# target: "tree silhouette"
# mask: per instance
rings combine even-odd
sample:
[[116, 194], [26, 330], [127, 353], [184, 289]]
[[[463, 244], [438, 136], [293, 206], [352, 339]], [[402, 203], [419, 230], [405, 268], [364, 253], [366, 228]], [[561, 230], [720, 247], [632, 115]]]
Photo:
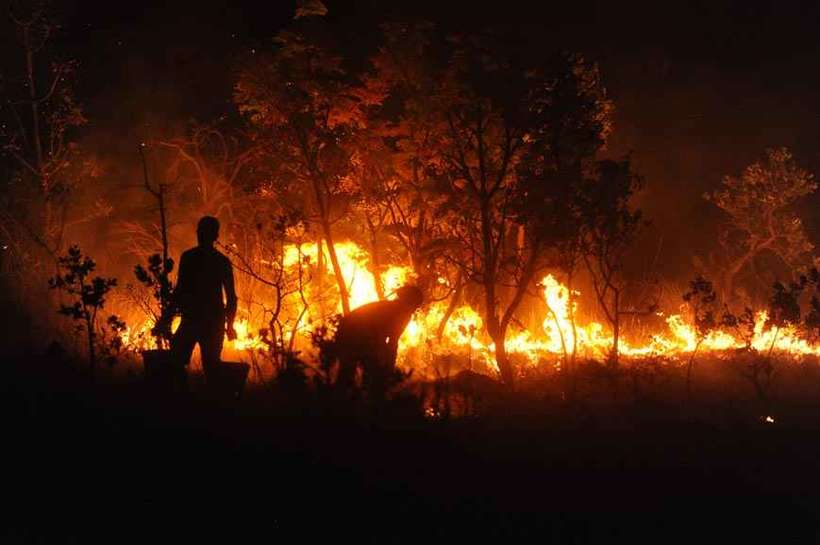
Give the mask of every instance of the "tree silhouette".
[[464, 285], [463, 276], [453, 257], [458, 254], [458, 242], [447, 221], [441, 221], [447, 198], [447, 173], [442, 152], [442, 142], [448, 128], [439, 103], [431, 99], [440, 87], [441, 67], [437, 60], [441, 53], [441, 40], [431, 22], [395, 23], [382, 25], [382, 42], [378, 50], [370, 59], [371, 69], [363, 78], [363, 84], [371, 96], [385, 96], [379, 105], [368, 110], [368, 133], [372, 137], [359, 141], [364, 144], [361, 155], [363, 198], [367, 212], [365, 222], [371, 224], [370, 215], [382, 219], [382, 230], [397, 242], [406, 254], [417, 276], [417, 283], [431, 301], [450, 298], [450, 303], [438, 328], [441, 333], [459, 301]]
[[[50, 287], [69, 295], [70, 304], [61, 303], [58, 312], [79, 323], [78, 330], [86, 333], [89, 364], [93, 378], [96, 372], [97, 355], [96, 346], [99, 326], [97, 320], [98, 312], [104, 307], [107, 293], [118, 284], [116, 279], [97, 276], [91, 277], [97, 265], [91, 258], [83, 254], [79, 246], [73, 244], [64, 255], [59, 257], [58, 264], [61, 273], [48, 280]], [[115, 317], [109, 317], [111, 326], [122, 331], [121, 322]]]
[[683, 294], [682, 298], [690, 307], [695, 326], [696, 344], [690, 356], [687, 366], [686, 382], [687, 392], [687, 397], [691, 397], [691, 381], [694, 364], [697, 353], [702, 344], [706, 339], [719, 325], [719, 319], [716, 308], [717, 296], [711, 281], [700, 276], [690, 282], [688, 291]]
[[447, 178], [447, 216], [459, 241], [463, 257], [458, 258], [467, 280], [481, 288], [484, 324], [495, 345], [495, 358], [504, 381], [511, 385], [516, 373], [506, 352], [505, 339], [509, 327], [537, 274], [552, 261], [549, 254], [568, 234], [561, 227], [566, 191], [580, 179], [583, 166], [604, 143], [609, 124], [609, 107], [595, 69], [578, 56], [559, 56], [554, 62], [527, 71], [515, 65], [495, 41], [466, 36], [456, 43], [437, 98], [447, 126], [441, 146]]
[[[74, 130], [88, 122], [75, 98], [74, 87], [78, 65], [76, 61], [57, 57], [49, 52], [48, 46], [60, 28], [42, 2], [10, 2], [8, 14], [15, 28], [20, 47], [18, 56], [22, 61], [22, 73], [6, 72], [0, 80], [0, 96], [3, 106], [0, 110], [0, 152], [10, 157], [15, 167], [13, 190], [6, 197], [7, 201], [0, 211], [0, 226], [9, 240], [16, 241], [13, 249], [26, 276], [40, 269], [41, 264], [55, 260], [63, 247], [65, 230], [72, 223], [85, 222], [110, 213], [110, 206], [102, 200], [90, 205], [75, 217], [68, 215], [70, 202], [86, 180], [99, 176], [99, 166], [93, 158], [83, 153], [74, 136]], [[20, 245], [23, 240], [34, 242], [37, 253]]]
[[349, 312], [349, 295], [335, 247], [335, 224], [347, 214], [357, 192], [357, 184], [352, 175], [354, 156], [352, 143], [364, 120], [355, 79], [347, 71], [336, 47], [321, 30], [316, 17], [309, 18], [299, 29], [282, 31], [277, 35], [275, 51], [257, 54], [240, 72], [233, 98], [254, 129], [253, 140], [265, 143], [266, 161], [273, 157], [278, 169], [270, 189], [280, 197], [285, 205], [300, 211], [306, 219], [317, 225], [326, 244], [344, 314]]
[[582, 256], [587, 270], [590, 274], [597, 299], [613, 331], [613, 342], [610, 361], [617, 365], [619, 356], [619, 343], [622, 317], [626, 315], [643, 314], [654, 310], [653, 304], [645, 309], [626, 309], [622, 298], [624, 287], [622, 271], [626, 254], [643, 223], [641, 212], [632, 208], [630, 200], [641, 186], [642, 181], [632, 170], [629, 160], [619, 161], [603, 161], [598, 163], [596, 176], [588, 178], [584, 183], [578, 208], [581, 218], [582, 246]]
[[704, 198], [713, 203], [727, 214], [727, 221], [720, 233], [719, 240], [729, 262], [722, 275], [721, 286], [724, 298], [730, 301], [733, 297], [738, 276], [758, 257], [766, 253], [775, 255], [792, 272], [809, 264], [813, 246], [806, 234], [800, 218], [792, 208], [800, 198], [815, 192], [817, 185], [812, 174], [798, 165], [790, 151], [785, 148], [766, 149], [765, 157], [747, 167], [740, 176], [725, 176], [720, 190], [705, 194]]
[[173, 269], [174, 263], [172, 259], [168, 258], [164, 260], [159, 254], [152, 254], [148, 259], [146, 268], [139, 264], [135, 266], [134, 272], [138, 281], [149, 290], [156, 304], [156, 308], [150, 306], [147, 310], [151, 313], [154, 324], [151, 333], [155, 340], [158, 349], [165, 349], [169, 346], [171, 335], [171, 318], [174, 310], [170, 308], [170, 300], [173, 287], [169, 277]]

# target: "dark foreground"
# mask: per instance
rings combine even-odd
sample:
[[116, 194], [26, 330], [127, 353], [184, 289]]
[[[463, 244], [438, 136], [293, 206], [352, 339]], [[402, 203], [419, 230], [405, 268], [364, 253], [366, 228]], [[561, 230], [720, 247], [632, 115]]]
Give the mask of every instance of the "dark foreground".
[[332, 541], [358, 543], [810, 543], [818, 541], [820, 431], [810, 426], [767, 425], [741, 418], [731, 425], [679, 417], [680, 408], [657, 405], [612, 407], [628, 425], [602, 425], [594, 410], [557, 407], [515, 415], [515, 408], [493, 417], [445, 422], [416, 419], [399, 412], [372, 417], [347, 415], [346, 408], [268, 401], [274, 396], [253, 392], [236, 407], [216, 406], [194, 398], [169, 404], [147, 394], [138, 381], [89, 389], [82, 378], [44, 363], [3, 361], [4, 473], [1, 543], [259, 543]]

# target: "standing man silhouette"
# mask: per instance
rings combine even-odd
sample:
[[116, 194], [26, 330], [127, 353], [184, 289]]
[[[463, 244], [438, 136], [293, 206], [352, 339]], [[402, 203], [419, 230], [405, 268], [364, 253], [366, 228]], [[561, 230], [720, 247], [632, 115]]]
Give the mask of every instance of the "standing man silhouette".
[[232, 266], [228, 258], [213, 247], [219, 234], [219, 221], [213, 216], [204, 216], [199, 221], [197, 227], [198, 246], [185, 251], [181, 256], [176, 288], [172, 298], [172, 304], [181, 314], [181, 323], [170, 341], [173, 360], [188, 365], [195, 344], [199, 343], [206, 379], [216, 371], [220, 364], [223, 341], [225, 334], [232, 340], [236, 337], [234, 322], [237, 305]]

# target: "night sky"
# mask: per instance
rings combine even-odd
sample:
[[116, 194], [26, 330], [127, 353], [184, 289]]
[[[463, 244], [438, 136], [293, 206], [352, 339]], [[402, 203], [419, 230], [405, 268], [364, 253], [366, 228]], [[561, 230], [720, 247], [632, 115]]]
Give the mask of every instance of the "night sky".
[[[422, 18], [436, 22], [443, 31], [496, 27], [531, 43], [531, 53], [560, 49], [581, 51], [600, 63], [606, 85], [617, 107], [616, 126], [608, 153], [616, 157], [631, 152], [648, 185], [639, 202], [654, 225], [647, 233], [644, 250], [663, 237], [662, 264], [671, 273], [691, 266], [689, 249], [700, 250], [714, 240], [714, 231], [706, 227], [720, 215], [699, 197], [717, 184], [724, 174], [737, 172], [762, 154], [765, 146], [789, 146], [802, 164], [820, 173], [820, 44], [817, 37], [819, 7], [813, 2], [734, 2], [712, 1], [672, 3], [571, 2], [561, 3], [508, 1], [496, 3], [424, 1], [328, 0], [329, 17], [349, 40], [351, 51], [364, 51], [377, 40], [377, 23], [392, 18]], [[133, 156], [134, 145], [147, 134], [178, 132], [188, 119], [209, 120], [222, 115], [235, 115], [230, 99], [233, 66], [253, 49], [270, 47], [272, 36], [292, 19], [294, 2], [191, 1], [95, 2], [75, 0], [54, 4], [63, 27], [54, 47], [58, 53], [81, 61], [77, 89], [90, 121], [81, 138], [104, 154]], [[804, 204], [807, 227], [816, 243], [820, 243], [820, 198]], [[15, 59], [6, 20], [0, 30], [6, 67]]]

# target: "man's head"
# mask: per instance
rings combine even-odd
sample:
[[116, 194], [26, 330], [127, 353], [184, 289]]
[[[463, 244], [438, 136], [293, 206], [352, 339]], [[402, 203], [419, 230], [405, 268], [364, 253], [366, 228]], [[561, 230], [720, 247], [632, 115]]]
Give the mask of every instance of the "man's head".
[[397, 289], [395, 292], [398, 301], [405, 303], [409, 307], [413, 309], [419, 308], [423, 303], [424, 299], [423, 292], [418, 287], [410, 285], [406, 285]]
[[218, 238], [220, 225], [218, 219], [212, 216], [203, 216], [199, 221], [197, 227], [197, 234], [198, 244], [201, 246], [212, 246]]

